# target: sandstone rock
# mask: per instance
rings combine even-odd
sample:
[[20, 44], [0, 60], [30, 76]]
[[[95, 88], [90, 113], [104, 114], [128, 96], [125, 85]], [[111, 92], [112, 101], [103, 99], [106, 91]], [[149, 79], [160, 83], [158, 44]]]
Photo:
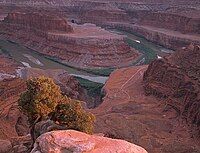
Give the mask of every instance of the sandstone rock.
[[31, 140], [31, 135], [30, 134], [23, 136], [11, 137], [10, 140], [12, 144], [12, 146], [17, 146], [17, 148], [20, 147], [21, 149], [21, 146], [30, 144], [32, 139]]
[[[93, 23], [105, 27], [119, 28], [125, 30], [124, 27], [130, 24], [132, 26], [138, 24], [141, 26], [150, 26], [154, 28], [158, 28], [162, 31], [157, 30], [157, 31], [152, 32], [152, 29], [143, 29], [145, 28], [135, 30], [133, 31], [148, 39], [166, 47], [169, 47], [173, 49], [177, 49], [177, 47], [185, 47], [190, 42], [194, 42], [193, 37], [199, 36], [199, 21], [200, 23], [199, 12], [200, 4], [199, 0], [178, 0], [174, 1], [170, 0], [165, 1], [163, 0], [128, 0], [124, 1], [122, 0], [92, 1], [88, 0], [64, 1], [60, 0], [56, 1], [56, 3], [52, 0], [44, 1], [40, 0], [28, 1], [27, 0], [21, 1], [14, 1], [2, 0], [2, 4], [8, 4], [2, 8], [2, 16], [4, 16], [11, 10], [21, 10], [30, 11], [31, 8], [25, 6], [43, 6], [42, 10], [46, 10], [46, 12], [50, 12], [54, 11], [54, 14], [60, 13], [70, 19], [79, 23]], [[183, 38], [178, 36], [183, 33], [186, 34], [185, 36], [189, 35], [193, 38], [186, 39], [183, 34]], [[64, 7], [59, 7], [59, 10], [51, 6], [66, 6]], [[9, 6], [9, 4], [13, 4], [18, 7], [14, 7], [13, 5]], [[175, 44], [176, 48], [172, 46]], [[165, 35], [167, 30], [167, 36]], [[50, 9], [48, 8], [50, 5]]]
[[[17, 63], [7, 55], [1, 53], [1, 51], [0, 52], [0, 81], [7, 78], [7, 79], [11, 78], [15, 78], [17, 75], [16, 70], [20, 65], [21, 67], [21, 65]], [[0, 49], [1, 50], [1, 46]]]
[[[91, 68], [114, 67], [120, 67], [130, 65], [138, 58], [139, 54], [137, 51], [127, 45], [124, 41], [124, 36], [119, 35], [112, 33], [94, 25], [88, 24], [80, 25], [74, 24], [70, 24], [74, 30], [72, 33], [64, 33], [61, 31], [51, 31], [47, 32], [41, 28], [40, 30], [40, 24], [45, 25], [48, 23], [40, 23], [43, 18], [45, 22], [46, 15], [40, 15], [41, 20], [39, 23], [37, 22], [36, 26], [32, 25], [35, 28], [31, 29], [25, 24], [31, 22], [26, 16], [29, 16], [29, 13], [25, 16], [24, 13], [16, 13], [17, 18], [14, 18], [15, 14], [8, 15], [6, 19], [0, 23], [1, 30], [4, 30], [0, 35], [0, 37], [12, 40], [18, 43], [22, 44], [43, 54], [54, 58], [54, 59], [71, 66], [85, 68]], [[38, 17], [37, 13], [32, 13], [31, 18], [35, 16]]]
[[149, 12], [145, 11], [147, 12], [142, 12], [137, 14], [140, 16], [139, 22], [138, 24], [146, 25], [154, 27], [163, 28], [169, 29], [175, 31], [179, 31], [182, 33], [189, 33], [200, 34], [200, 29], [199, 25], [200, 21], [200, 18], [192, 18], [187, 16], [183, 16], [178, 14], [167, 13], [159, 12]]
[[[180, 121], [175, 110], [171, 109], [169, 111], [165, 111], [166, 108], [165, 103], [166, 99], [160, 99], [153, 96], [146, 96], [144, 91], [143, 84], [143, 75], [147, 68], [147, 66], [140, 66], [136, 67], [131, 67], [127, 68], [119, 69], [115, 71], [111, 74], [109, 79], [104, 86], [105, 96], [101, 105], [94, 109], [89, 111], [96, 115], [95, 130], [96, 133], [104, 133], [108, 137], [114, 138], [121, 139], [128, 141], [141, 146], [151, 153], [174, 153], [174, 151], [178, 150], [182, 152], [186, 152], [189, 150], [194, 150], [195, 153], [200, 151], [199, 142], [200, 142], [198, 138], [192, 138], [191, 133], [191, 128], [186, 124]], [[155, 68], [155, 70], [160, 69], [159, 64]], [[155, 76], [159, 74], [156, 72]], [[178, 145], [171, 145], [173, 144], [180, 144]]]
[[20, 94], [26, 90], [26, 86], [25, 81], [15, 78], [11, 78], [13, 79], [5, 79], [2, 81], [0, 81], [0, 86], [1, 90], [0, 95], [0, 122], [1, 120], [0, 129], [0, 139], [9, 139], [12, 137], [16, 137], [20, 135], [27, 135], [27, 134], [29, 131], [27, 120], [27, 118], [20, 112], [18, 108], [17, 101], [19, 97]]
[[159, 28], [152, 26], [135, 25], [128, 28], [129, 29], [143, 36], [148, 40], [166, 47], [166, 48], [170, 48], [176, 50], [180, 48], [185, 47], [192, 43], [199, 44], [200, 44], [200, 35], [196, 34], [195, 35], [189, 34], [183, 34], [177, 31], [170, 30], [170, 29]]
[[185, 118], [189, 122], [197, 125], [200, 135], [200, 91], [199, 93], [200, 87], [200, 72], [199, 74], [200, 66], [199, 60], [200, 58], [200, 46], [189, 46], [189, 47], [178, 51], [170, 56], [160, 60], [156, 60], [149, 65], [149, 67], [145, 73], [144, 77], [145, 87], [146, 94], [152, 94], [156, 96], [166, 98], [166, 104], [171, 106], [178, 111], [179, 115]]
[[52, 14], [50, 15], [38, 13], [22, 13], [17, 12], [13, 13], [9, 13], [7, 17], [4, 20], [4, 22], [18, 25], [23, 26], [25, 26], [25, 28], [30, 28], [33, 30], [49, 31], [58, 31], [67, 32], [72, 32], [73, 30], [71, 26], [67, 24], [67, 22], [65, 19], [61, 18], [58, 17]]
[[43, 134], [37, 139], [35, 143], [34, 148], [31, 152], [32, 153], [47, 153], [51, 152], [58, 153], [62, 152], [77, 153], [83, 153], [81, 152], [88, 153], [100, 153], [98, 152], [105, 153], [111, 152], [128, 153], [147, 153], [144, 149], [140, 147], [122, 140], [119, 140], [102, 137], [90, 135], [83, 133], [71, 130], [67, 130], [69, 131], [55, 131]]
[[27, 153], [28, 152], [28, 148], [26, 146], [22, 145], [16, 145], [18, 146], [14, 146], [12, 149], [13, 152], [16, 153]]
[[0, 140], [0, 152], [3, 153], [11, 153], [12, 146], [10, 141], [6, 140]]

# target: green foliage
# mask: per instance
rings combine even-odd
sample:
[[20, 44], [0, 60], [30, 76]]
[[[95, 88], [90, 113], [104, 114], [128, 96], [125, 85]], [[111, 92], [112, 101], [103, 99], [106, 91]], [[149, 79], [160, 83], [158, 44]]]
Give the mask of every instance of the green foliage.
[[39, 116], [42, 120], [48, 117], [56, 123], [60, 125], [65, 127], [67, 129], [72, 129], [80, 131], [91, 134], [93, 131], [93, 124], [95, 119], [94, 115], [83, 110], [80, 101], [71, 99], [67, 97], [62, 95], [59, 87], [54, 83], [52, 79], [44, 77], [41, 77], [37, 78], [31, 79], [27, 81], [27, 91], [23, 93], [18, 101], [19, 107], [22, 112], [28, 116], [29, 121], [31, 125], [35, 125], [33, 124], [36, 120], [36, 123]]
[[97, 75], [104, 76], [108, 76], [116, 69], [114, 68], [102, 68], [98, 69], [84, 69], [82, 70], [92, 74]]
[[22, 112], [27, 115], [30, 122], [31, 123], [33, 123], [38, 116], [40, 117], [44, 117], [48, 116], [48, 114], [55, 110], [55, 108], [59, 102], [61, 94], [60, 88], [54, 83], [52, 79], [44, 77], [41, 77], [37, 78], [31, 79], [27, 81], [27, 91], [23, 93], [20, 97], [19, 102], [18, 100], [19, 107]]
[[95, 120], [95, 116], [94, 115], [83, 110], [83, 109], [80, 102], [76, 100], [68, 99], [70, 98], [65, 97], [62, 104], [58, 104], [53, 114], [52, 120], [66, 127], [66, 129], [71, 129], [80, 131], [90, 134], [94, 133], [93, 132], [93, 124]]
[[75, 77], [80, 83], [83, 88], [87, 90], [89, 96], [95, 97], [97, 95], [101, 95], [101, 90], [104, 84], [100, 83], [93, 82], [79, 77]]

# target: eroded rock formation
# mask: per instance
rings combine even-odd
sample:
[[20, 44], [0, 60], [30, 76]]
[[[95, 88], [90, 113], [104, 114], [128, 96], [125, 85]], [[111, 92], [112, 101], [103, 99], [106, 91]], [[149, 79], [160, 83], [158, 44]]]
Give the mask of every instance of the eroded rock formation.
[[[25, 10], [33, 9], [37, 9], [41, 6], [47, 11], [54, 11], [61, 14], [74, 21], [78, 23], [93, 23], [102, 26], [116, 28], [121, 28], [128, 27], [128, 31], [137, 33], [152, 41], [169, 48], [176, 49], [179, 47], [183, 47], [187, 46], [190, 42], [198, 42], [200, 45], [200, 28], [199, 30], [200, 20], [199, 16], [200, 0], [178, 0], [174, 1], [170, 0], [125, 0], [109, 0], [105, 1], [95, 0], [87, 0], [83, 1], [81, 0], [77, 0], [73, 1], [69, 0], [64, 1], [60, 0], [55, 1], [51, 0], [41, 1], [43, 0], [26, 1], [28, 0], [18, 1], [13, 1], [5, 0], [1, 2], [9, 8], [6, 8], [5, 12], [9, 12], [8, 10], [22, 9]], [[136, 25], [144, 26], [139, 30], [133, 26]], [[16, 7], [9, 7], [10, 4], [15, 4]], [[48, 8], [50, 5], [51, 9]], [[3, 12], [3, 17], [5, 14]]]
[[89, 135], [84, 133], [71, 130], [66, 130], [68, 131], [62, 130], [64, 131], [55, 131], [43, 134], [36, 140], [34, 149], [30, 152], [33, 153], [39, 152], [42, 153], [47, 153], [52, 152], [57, 153], [61, 152], [82, 153], [105, 153], [112, 152], [125, 153], [123, 152], [130, 153], [147, 153], [144, 149], [140, 147], [130, 143], [123, 140], [112, 139], [93, 135]]
[[1, 122], [0, 127], [0, 139], [11, 139], [12, 137], [16, 137], [28, 134], [29, 132], [28, 124], [26, 120], [26, 117], [20, 112], [18, 108], [17, 101], [19, 97], [20, 94], [26, 90], [26, 86], [25, 81], [24, 81], [20, 79], [13, 78], [9, 79], [5, 79], [2, 81], [0, 81], [0, 118]]
[[[130, 65], [136, 60], [139, 55], [137, 51], [129, 47], [124, 41], [125, 36], [118, 35], [107, 31], [92, 24], [88, 24], [80, 25], [73, 24], [69, 25], [73, 28], [73, 32], [63, 32], [62, 27], [53, 26], [54, 22], [62, 25], [62, 20], [57, 21], [57, 18], [50, 18], [45, 15], [39, 15], [36, 13], [29, 14], [27, 15], [23, 13], [13, 13], [8, 15], [0, 24], [1, 30], [1, 37], [3, 38], [12, 40], [22, 44], [54, 59], [66, 64], [76, 67], [90, 68], [97, 67], [95, 68], [104, 67], [120, 67]], [[53, 29], [53, 31], [42, 31], [42, 29], [49, 29]], [[52, 23], [52, 27], [44, 26], [49, 23]], [[39, 21], [32, 24], [33, 20]], [[31, 29], [29, 28], [31, 24]]]
[[66, 22], [68, 21], [63, 18], [59, 18], [58, 16], [52, 14], [48, 15], [48, 14], [33, 12], [35, 13], [23, 13], [16, 12], [12, 13], [9, 13], [7, 17], [4, 18], [4, 22], [11, 24], [22, 26], [26, 28], [30, 28], [32, 30], [38, 30], [47, 32], [50, 31], [57, 31], [69, 33], [69, 32], [73, 32], [73, 31], [72, 27]]
[[[140, 66], [138, 67], [131, 67], [117, 70], [112, 73], [109, 79], [104, 87], [105, 96], [101, 105], [92, 111], [96, 116], [95, 131], [97, 133], [103, 133], [107, 136], [112, 138], [116, 138], [123, 139], [143, 147], [150, 153], [160, 153], [191, 152], [198, 153], [200, 150], [199, 143], [199, 139], [193, 138], [191, 136], [191, 128], [188, 128], [187, 124], [183, 123], [178, 120], [176, 111], [173, 109], [168, 110], [170, 111], [165, 111], [165, 103], [166, 99], [160, 99], [153, 96], [146, 96], [144, 91], [143, 84], [143, 75], [147, 68], [147, 66]], [[158, 65], [155, 69], [159, 69]]]
[[192, 45], [184, 49], [178, 51], [174, 54], [170, 56], [160, 60], [156, 60], [150, 64], [147, 70], [144, 75], [144, 79], [145, 85], [144, 84], [146, 94], [148, 95], [152, 94], [156, 96], [166, 98], [166, 104], [171, 106], [178, 112], [180, 116], [184, 117], [189, 122], [197, 125], [198, 131], [200, 136], [200, 77], [200, 47]]

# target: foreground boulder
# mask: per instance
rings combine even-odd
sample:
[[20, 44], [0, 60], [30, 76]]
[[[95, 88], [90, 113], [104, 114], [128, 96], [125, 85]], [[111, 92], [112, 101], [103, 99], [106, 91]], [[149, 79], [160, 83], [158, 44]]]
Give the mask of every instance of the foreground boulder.
[[83, 153], [81, 152], [88, 153], [106, 153], [110, 152], [127, 153], [147, 153], [144, 149], [140, 147], [122, 140], [119, 140], [102, 137], [93, 135], [89, 135], [84, 133], [71, 130], [67, 130], [69, 131], [55, 131], [43, 134], [37, 139], [35, 143], [34, 148], [31, 152], [32, 153], [50, 153], [48, 152], [59, 153], [63, 152], [70, 153]]

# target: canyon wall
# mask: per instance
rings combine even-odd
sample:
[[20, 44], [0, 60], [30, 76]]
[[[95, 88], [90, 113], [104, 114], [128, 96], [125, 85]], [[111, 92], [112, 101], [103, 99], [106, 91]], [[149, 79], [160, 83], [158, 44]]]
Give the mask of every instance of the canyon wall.
[[199, 63], [200, 55], [200, 47], [191, 45], [187, 48], [178, 51], [174, 54], [170, 56], [163, 59], [156, 60], [150, 64], [147, 70], [144, 75], [144, 85], [145, 91], [147, 95], [153, 95], [167, 99], [166, 100], [166, 105], [168, 105], [175, 109], [179, 115], [186, 119], [190, 123], [196, 125], [198, 129], [198, 136], [200, 133], [200, 94], [199, 89], [200, 91], [200, 61]]
[[58, 18], [60, 17], [50, 14], [50, 15], [38, 13], [34, 12], [35, 13], [22, 13], [16, 12], [14, 13], [9, 13], [7, 17], [4, 18], [4, 22], [11, 24], [13, 24], [23, 26], [26, 28], [29, 28], [44, 31], [60, 31], [68, 33], [73, 31], [72, 27], [69, 25], [68, 25], [67, 21], [63, 18]]
[[[138, 57], [139, 55], [137, 51], [129, 47], [124, 41], [125, 36], [118, 35], [107, 31], [92, 24], [77, 25], [72, 23], [69, 25], [73, 28], [73, 32], [67, 33], [59, 30], [56, 26], [49, 27], [46, 29], [55, 29], [52, 31], [44, 31], [39, 29], [40, 25], [46, 25], [46, 16], [45, 14], [41, 20], [37, 13], [34, 13], [30, 16], [36, 16], [33, 18], [39, 18], [40, 22], [35, 22], [36, 26], [32, 25], [36, 30], [33, 30], [27, 27], [25, 22], [32, 23], [32, 18], [26, 18], [26, 14], [25, 16], [22, 12], [20, 17], [19, 13], [16, 13], [17, 18], [12, 21], [8, 20], [9, 16], [15, 16], [13, 12], [13, 14], [7, 16], [0, 24], [1, 30], [1, 36], [2, 38], [11, 40], [24, 45], [38, 52], [48, 56], [65, 64], [76, 67], [88, 68], [111, 67], [119, 67], [131, 65]], [[58, 21], [55, 19], [59, 26], [60, 21]], [[45, 23], [39, 23], [43, 21]]]
[[[91, 111], [96, 115], [95, 132], [100, 133], [104, 133], [108, 137], [126, 140], [133, 143], [141, 146], [146, 149], [150, 153], [186, 153], [192, 152], [196, 153], [200, 152], [199, 138], [196, 133], [191, 134], [192, 128], [185, 123], [180, 117], [175, 109], [170, 109], [166, 105], [166, 99], [162, 98], [158, 98], [152, 95], [150, 96], [146, 96], [143, 88], [144, 84], [143, 79], [144, 72], [146, 71], [148, 66], [144, 65], [145, 66], [134, 66], [115, 70], [110, 76], [103, 89], [105, 96], [101, 105]], [[165, 71], [168, 76], [168, 80], [166, 84], [174, 84], [170, 82], [171, 78], [174, 80], [171, 75], [171, 72]], [[154, 68], [157, 73], [153, 76], [158, 76], [161, 69], [158, 63]], [[159, 86], [155, 84], [154, 88], [161, 90], [164, 85]], [[176, 84], [177, 80], [173, 83]], [[169, 109], [168, 111], [165, 110]], [[150, 73], [149, 76], [150, 79]]]
[[183, 34], [177, 31], [169, 30], [160, 28], [156, 28], [151, 26], [135, 25], [133, 26], [126, 28], [131, 30], [129, 31], [132, 31], [142, 36], [146, 39], [158, 44], [167, 48], [169, 48], [175, 50], [176, 50], [182, 47], [185, 47], [191, 44], [191, 43], [200, 44], [200, 36], [198, 35]]
[[[152, 1], [146, 0], [141, 1], [135, 0], [129, 1], [131, 0], [121, 1], [123, 0], [101, 1], [98, 0], [88, 1], [77, 0], [73, 1], [68, 0], [66, 1], [54, 1], [50, 0], [46, 1], [37, 0], [31, 1], [11, 1], [7, 0], [3, 2], [0, 1], [3, 5], [2, 7], [7, 7], [7, 10], [5, 12], [21, 9], [28, 11], [32, 9], [45, 10], [48, 12], [54, 12], [54, 15], [58, 13], [62, 16], [64, 16], [76, 23], [93, 23], [105, 27], [117, 28], [124, 27], [130, 24], [129, 32], [133, 32], [138, 34], [144, 37], [149, 40], [168, 48], [174, 49], [175, 50], [180, 47], [185, 47], [191, 42], [200, 44], [200, 31], [199, 27], [200, 23], [199, 13], [200, 2], [197, 0], [193, 0], [189, 1], [185, 0], [171, 1], [156, 0]], [[15, 4], [15, 7], [9, 5], [11, 4]], [[133, 26], [137, 26], [137, 28], [132, 28]]]
[[155, 12], [141, 11], [143, 12], [138, 12], [138, 15], [139, 19], [138, 24], [161, 28], [167, 29], [175, 31], [178, 31], [182, 33], [187, 33], [200, 34], [200, 18], [198, 17], [190, 17], [184, 16], [177, 14], [173, 14], [170, 12]]

